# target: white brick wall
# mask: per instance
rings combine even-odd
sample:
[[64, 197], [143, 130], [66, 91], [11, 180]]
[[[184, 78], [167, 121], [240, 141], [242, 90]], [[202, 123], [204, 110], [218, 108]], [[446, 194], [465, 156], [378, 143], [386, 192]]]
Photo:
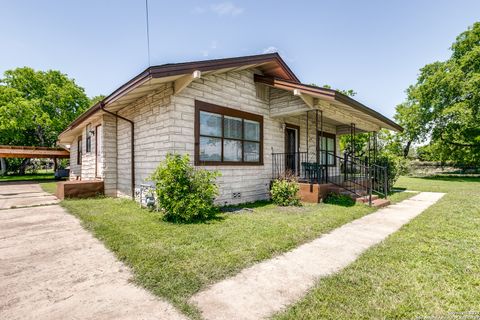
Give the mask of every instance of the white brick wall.
[[[139, 100], [121, 111], [119, 115], [134, 121], [135, 130], [134, 134], [135, 142], [135, 187], [139, 188], [158, 165], [160, 161], [164, 158], [173, 145], [169, 139], [169, 127], [174, 121], [168, 117], [171, 109], [171, 97], [173, 93], [173, 89], [172, 84], [166, 84], [155, 93]], [[118, 149], [117, 164], [118, 171], [117, 176], [117, 196], [131, 196], [131, 130], [130, 123], [120, 119], [118, 119], [117, 151]]]
[[[222, 175], [218, 180], [220, 187], [220, 194], [217, 201], [222, 204], [254, 201], [267, 198], [272, 171], [271, 152], [284, 152], [284, 133], [282, 127], [284, 122], [300, 126], [300, 151], [306, 151], [306, 119], [305, 112], [298, 116], [275, 119], [270, 117], [270, 108], [290, 108], [303, 107], [305, 102], [291, 93], [276, 89], [266, 91], [271, 101], [257, 98], [256, 86], [253, 80], [254, 70], [245, 70], [236, 72], [205, 76], [195, 80], [179, 94], [174, 96], [172, 83], [165, 84], [154, 93], [138, 100], [120, 111], [118, 114], [135, 122], [135, 189], [139, 188], [165, 157], [168, 152], [188, 153], [193, 161], [194, 157], [194, 103], [199, 100], [264, 116], [264, 165], [240, 166], [204, 166], [203, 168], [220, 171]], [[101, 120], [104, 133], [104, 163], [103, 178], [105, 182], [105, 190], [108, 195], [131, 196], [131, 130], [129, 122], [105, 114]], [[76, 140], [72, 142], [71, 153], [71, 176], [79, 175], [84, 179], [95, 179], [94, 139], [92, 139], [92, 154], [84, 154], [82, 168], [76, 167]], [[311, 111], [309, 121], [309, 152], [315, 152], [315, 114]], [[325, 124], [323, 129], [327, 132], [335, 133], [335, 127]], [[241, 192], [241, 199], [231, 198], [233, 192]]]

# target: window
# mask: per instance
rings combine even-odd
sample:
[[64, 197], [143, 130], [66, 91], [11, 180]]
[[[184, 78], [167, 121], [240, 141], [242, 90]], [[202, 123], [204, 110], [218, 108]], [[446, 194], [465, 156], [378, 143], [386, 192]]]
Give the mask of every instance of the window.
[[77, 164], [80, 165], [82, 164], [82, 136], [79, 136], [77, 142]]
[[320, 144], [319, 148], [320, 152], [320, 163], [322, 164], [326, 164], [330, 166], [335, 166], [336, 160], [335, 162], [336, 148], [336, 139], [335, 135], [324, 132], [323, 133], [319, 132], [318, 131], [319, 139], [319, 144]]
[[195, 123], [195, 163], [198, 165], [233, 164], [259, 165], [263, 164], [263, 117], [258, 115], [215, 105], [199, 101], [195, 101], [196, 110]]
[[88, 124], [86, 127], [86, 153], [92, 152], [91, 151], [91, 134], [92, 130], [91, 128], [91, 124]]

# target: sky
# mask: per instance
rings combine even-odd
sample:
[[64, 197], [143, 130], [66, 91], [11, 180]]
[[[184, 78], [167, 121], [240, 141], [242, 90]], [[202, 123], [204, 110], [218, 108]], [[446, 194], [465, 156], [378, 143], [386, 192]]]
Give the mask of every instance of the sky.
[[[429, 63], [450, 57], [449, 48], [459, 34], [480, 19], [480, 0], [437, 0], [291, 1], [271, 0], [244, 1], [236, 0], [174, 1], [148, 0], [150, 36], [150, 65], [278, 52], [303, 83], [327, 84], [337, 89], [352, 89], [357, 92], [355, 99], [392, 118], [396, 105], [405, 100], [405, 89], [415, 82], [420, 68]], [[85, 89], [88, 96], [107, 95], [149, 66], [147, 46], [145, 0], [111, 0], [53, 1], [0, 0], [0, 73], [12, 68], [28, 66], [38, 70], [56, 69], [65, 73]]]

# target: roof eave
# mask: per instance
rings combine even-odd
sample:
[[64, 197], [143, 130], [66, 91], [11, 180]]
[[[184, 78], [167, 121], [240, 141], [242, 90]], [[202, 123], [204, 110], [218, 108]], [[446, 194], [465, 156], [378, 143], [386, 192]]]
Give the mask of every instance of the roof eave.
[[255, 75], [255, 81], [263, 83], [271, 86], [280, 88], [299, 89], [308, 94], [309, 92], [322, 96], [327, 99], [336, 101], [347, 105], [357, 110], [365, 113], [388, 125], [392, 130], [396, 130], [400, 132], [404, 130], [401, 126], [378, 112], [370, 108], [350, 97], [336, 90], [297, 83], [282, 79], [276, 79], [271, 77], [267, 77], [259, 75]]

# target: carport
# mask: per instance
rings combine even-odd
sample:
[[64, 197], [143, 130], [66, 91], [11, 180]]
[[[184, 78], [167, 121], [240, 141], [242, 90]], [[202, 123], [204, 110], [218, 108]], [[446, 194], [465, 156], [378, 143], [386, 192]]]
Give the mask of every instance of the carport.
[[70, 152], [62, 148], [39, 147], [31, 146], [18, 146], [0, 145], [0, 169], [3, 169], [5, 165], [3, 158], [31, 158], [29, 159], [46, 158], [53, 159], [54, 163], [54, 171], [58, 170], [57, 169], [57, 159], [62, 158], [70, 158]]

